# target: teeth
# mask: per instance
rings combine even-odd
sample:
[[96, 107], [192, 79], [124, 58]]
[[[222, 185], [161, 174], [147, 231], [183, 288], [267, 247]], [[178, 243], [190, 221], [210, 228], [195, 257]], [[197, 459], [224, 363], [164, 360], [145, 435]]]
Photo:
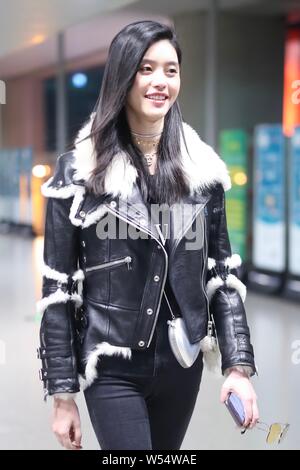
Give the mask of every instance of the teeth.
[[163, 97], [155, 95], [149, 95], [151, 96], [147, 96], [147, 98], [156, 100], [163, 101], [167, 98], [165, 97]]

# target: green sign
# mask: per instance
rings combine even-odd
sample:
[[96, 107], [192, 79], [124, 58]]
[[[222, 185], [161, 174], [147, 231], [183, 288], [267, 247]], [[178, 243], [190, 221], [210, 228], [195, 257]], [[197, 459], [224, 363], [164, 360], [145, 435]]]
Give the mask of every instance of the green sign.
[[223, 130], [220, 134], [220, 151], [222, 159], [224, 160], [230, 172], [232, 187], [226, 194], [226, 210], [229, 235], [232, 248], [232, 253], [239, 253], [243, 261], [247, 261], [247, 186], [248, 176], [247, 161], [248, 137], [245, 131], [237, 129], [235, 130]]

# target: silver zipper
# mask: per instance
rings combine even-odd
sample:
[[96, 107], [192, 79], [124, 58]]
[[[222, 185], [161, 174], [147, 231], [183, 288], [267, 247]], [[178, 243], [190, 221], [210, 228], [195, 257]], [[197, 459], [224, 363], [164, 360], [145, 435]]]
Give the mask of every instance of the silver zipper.
[[126, 256], [126, 257], [122, 259], [104, 263], [86, 268], [85, 271], [88, 272], [102, 269], [119, 265], [126, 264], [127, 264], [128, 271], [130, 268], [130, 264], [132, 261], [132, 257], [130, 256]]
[[133, 223], [127, 219], [111, 209], [109, 205], [105, 204], [109, 212], [116, 216], [120, 219], [124, 221], [128, 224], [141, 231], [149, 235], [152, 239], [156, 240], [161, 247], [165, 255], [166, 267], [163, 280], [162, 287], [159, 298], [158, 305], [152, 329], [151, 331], [149, 340], [147, 344], [147, 348], [150, 345], [154, 332], [162, 299], [163, 294], [166, 281], [167, 277], [168, 267], [168, 256], [164, 247], [160, 240], [158, 239], [149, 231], [136, 224]]

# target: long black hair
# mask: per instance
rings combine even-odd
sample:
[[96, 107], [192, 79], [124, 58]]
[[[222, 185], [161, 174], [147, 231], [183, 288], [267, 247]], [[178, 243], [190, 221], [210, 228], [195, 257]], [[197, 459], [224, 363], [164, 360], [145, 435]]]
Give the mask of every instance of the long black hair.
[[166, 25], [153, 21], [137, 21], [126, 26], [115, 36], [111, 43], [106, 64], [100, 93], [94, 108], [95, 114], [91, 129], [90, 137], [94, 145], [96, 157], [96, 166], [87, 184], [88, 189], [96, 194], [102, 194], [104, 190], [104, 180], [106, 171], [115, 154], [119, 152], [124, 152], [128, 155], [129, 161], [137, 168], [139, 186], [144, 200], [151, 196], [156, 202], [171, 204], [179, 200], [181, 196], [188, 192], [188, 185], [180, 161], [181, 134], [184, 138], [182, 123], [182, 117], [179, 105], [176, 100], [164, 118], [164, 127], [158, 147], [157, 169], [149, 193], [149, 171], [145, 164], [140, 149], [134, 144], [126, 116], [125, 107], [127, 95], [133, 85], [140, 63], [149, 47], [157, 41], [165, 39], [169, 40], [175, 49], [180, 67], [182, 59], [182, 53], [174, 29]]

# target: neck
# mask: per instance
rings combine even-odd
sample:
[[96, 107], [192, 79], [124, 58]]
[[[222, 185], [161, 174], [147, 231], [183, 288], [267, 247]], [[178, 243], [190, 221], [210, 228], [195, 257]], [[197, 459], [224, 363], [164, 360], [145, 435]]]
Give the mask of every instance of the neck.
[[130, 130], [143, 135], [149, 135], [158, 134], [162, 133], [164, 125], [164, 117], [158, 119], [154, 121], [150, 121], [129, 111], [131, 110], [127, 108], [127, 117], [128, 123]]

